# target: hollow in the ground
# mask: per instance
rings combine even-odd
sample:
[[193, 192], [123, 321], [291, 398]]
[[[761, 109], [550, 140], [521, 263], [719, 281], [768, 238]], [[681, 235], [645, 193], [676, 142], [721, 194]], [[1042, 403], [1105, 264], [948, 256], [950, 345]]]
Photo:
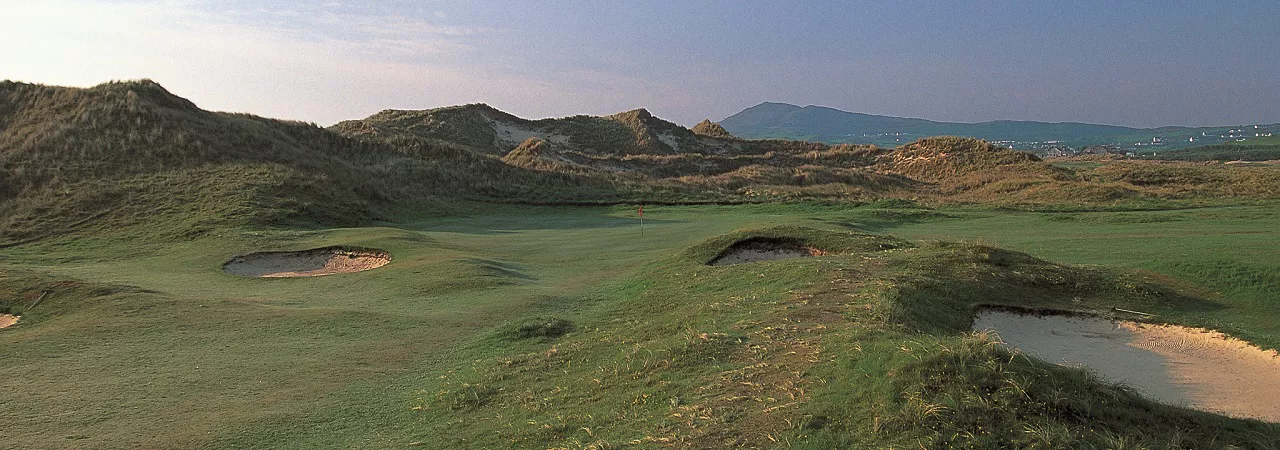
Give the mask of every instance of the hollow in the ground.
[[1213, 331], [1179, 326], [1142, 323], [1089, 316], [1031, 313], [998, 309], [985, 309], [976, 314], [973, 329], [993, 331], [1005, 345], [1050, 363], [1082, 367], [1095, 372], [1108, 381], [1126, 384], [1150, 399], [1167, 404], [1190, 407], [1237, 417], [1253, 418], [1280, 423], [1280, 355]]
[[720, 266], [763, 261], [819, 256], [825, 254], [822, 250], [815, 248], [795, 239], [757, 237], [743, 240], [735, 243], [708, 262], [708, 265]]
[[311, 277], [365, 271], [381, 267], [390, 262], [390, 254], [381, 250], [344, 247], [328, 247], [317, 249], [287, 252], [260, 252], [237, 256], [225, 263], [223, 267], [224, 271], [236, 275], [252, 277]]

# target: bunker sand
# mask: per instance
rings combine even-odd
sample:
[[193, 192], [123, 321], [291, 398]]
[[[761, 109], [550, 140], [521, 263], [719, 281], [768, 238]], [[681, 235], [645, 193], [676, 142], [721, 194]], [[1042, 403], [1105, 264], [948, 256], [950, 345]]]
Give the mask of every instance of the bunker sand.
[[1162, 403], [1189, 407], [1236, 417], [1280, 422], [1280, 355], [1213, 331], [1170, 325], [1156, 325], [1089, 317], [1057, 315], [1036, 315], [997, 310], [985, 310], [975, 317], [974, 330], [993, 330], [1004, 344], [1048, 362], [1090, 368], [1108, 381], [1126, 384], [1147, 397]]
[[826, 254], [822, 250], [791, 241], [767, 239], [748, 239], [734, 244], [709, 262], [708, 265], [721, 266], [754, 262], [820, 256]]
[[338, 247], [329, 247], [317, 249], [293, 252], [263, 252], [237, 256], [223, 265], [224, 271], [239, 276], [276, 278], [287, 277], [311, 277], [365, 271], [381, 267], [390, 262], [390, 255], [385, 251], [369, 249], [354, 249]]

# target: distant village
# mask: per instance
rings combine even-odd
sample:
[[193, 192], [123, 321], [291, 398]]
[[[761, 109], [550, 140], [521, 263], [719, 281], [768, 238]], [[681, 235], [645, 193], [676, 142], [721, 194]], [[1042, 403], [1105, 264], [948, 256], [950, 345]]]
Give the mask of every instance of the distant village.
[[[1031, 152], [1043, 157], [1069, 157], [1087, 155], [1109, 155], [1119, 157], [1149, 156], [1160, 151], [1207, 145], [1246, 141], [1251, 139], [1271, 137], [1280, 132], [1280, 124], [1269, 124], [1214, 128], [1169, 128], [1172, 134], [1163, 136], [1136, 136], [1130, 141], [1105, 143], [1058, 140], [1032, 141], [986, 139], [992, 143], [1015, 150]], [[927, 136], [901, 132], [887, 132], [885, 133], [869, 133], [858, 135], [847, 135], [852, 141], [891, 145], [898, 145]]]
[[[1074, 148], [1063, 146], [1053, 146], [1042, 149], [1037, 149], [1033, 152], [1042, 157], [1056, 158], [1057, 157], [1068, 157], [1088, 155], [1105, 155], [1131, 157], [1137, 156], [1139, 152], [1122, 149], [1119, 145], [1109, 144], [1088, 146], [1078, 148]], [[1009, 146], [1013, 149], [1017, 146]], [[1002, 143], [999, 145], [1007, 145]]]

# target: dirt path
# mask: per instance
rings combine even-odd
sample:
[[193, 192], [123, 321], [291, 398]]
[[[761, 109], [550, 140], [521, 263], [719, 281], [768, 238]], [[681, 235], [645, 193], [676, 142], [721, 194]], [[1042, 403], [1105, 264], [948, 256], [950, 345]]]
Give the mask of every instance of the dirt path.
[[1005, 344], [1049, 362], [1090, 368], [1109, 381], [1127, 384], [1153, 400], [1168, 404], [1186, 406], [1236, 417], [1256, 418], [1272, 422], [1280, 422], [1280, 355], [1212, 331], [1171, 325], [1154, 325], [1087, 317], [1063, 316], [1040, 316], [1003, 311], [990, 310], [979, 312], [974, 321], [974, 330], [994, 330]]

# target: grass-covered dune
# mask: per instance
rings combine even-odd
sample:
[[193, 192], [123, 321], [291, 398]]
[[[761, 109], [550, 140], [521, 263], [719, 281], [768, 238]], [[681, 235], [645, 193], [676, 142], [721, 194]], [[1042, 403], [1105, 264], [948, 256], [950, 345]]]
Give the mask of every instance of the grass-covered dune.
[[85, 234], [130, 228], [172, 237], [204, 233], [224, 226], [265, 225], [292, 222], [344, 225], [367, 224], [406, 208], [436, 207], [459, 198], [565, 198], [564, 192], [585, 191], [567, 197], [611, 199], [620, 189], [567, 174], [528, 171], [446, 146], [417, 143], [386, 143], [348, 138], [311, 124], [281, 121], [249, 115], [205, 111], [148, 80], [108, 83], [86, 89], [0, 82], [0, 245], [69, 233]]
[[[1157, 163], [1137, 161], [1106, 165], [1104, 170], [1065, 170], [1027, 153], [1013, 151], [978, 139], [945, 136], [922, 138], [890, 149], [867, 145], [832, 145], [800, 141], [739, 139], [710, 121], [688, 129], [637, 110], [602, 117], [578, 116], [555, 119], [526, 120], [481, 104], [415, 111], [387, 110], [361, 120], [341, 122], [330, 129], [347, 136], [392, 142], [404, 140], [434, 143], [501, 158], [507, 164], [532, 170], [655, 183], [672, 182], [688, 191], [747, 201], [781, 201], [794, 200], [863, 201], [881, 198], [922, 198], [940, 202], [970, 202], [1016, 206], [1105, 205], [1119, 203], [1156, 203], [1166, 200], [1199, 202], [1230, 198], [1274, 198], [1280, 188], [1280, 171], [1275, 167], [1234, 168], [1205, 175], [1212, 170], [1190, 163]], [[1163, 182], [1151, 183], [1143, 175], [1157, 171], [1165, 173]]]
[[732, 203], [813, 200], [852, 203], [887, 198], [909, 198], [934, 203], [972, 202], [1020, 207], [1070, 204], [1103, 205], [1275, 198], [1280, 188], [1280, 168], [1268, 166], [1216, 170], [1191, 164], [1135, 162], [1091, 170], [1064, 170], [1031, 156], [973, 139], [949, 137], [926, 138], [895, 148], [736, 138], [707, 123], [694, 130], [657, 118], [642, 109], [602, 117], [582, 116], [528, 121], [480, 104], [418, 111], [389, 110], [361, 120], [346, 121], [329, 128], [240, 114], [205, 111], [151, 81], [111, 82], [86, 89], [5, 82], [0, 85], [0, 246], [58, 235], [125, 232], [171, 238], [196, 235], [227, 227], [291, 224], [362, 225], [428, 208], [446, 215], [464, 201], [547, 204], [688, 203]]
[[[1206, 302], [1132, 274], [1054, 264], [1024, 254], [979, 245], [938, 242], [915, 244], [890, 237], [800, 228], [739, 230], [707, 240], [642, 272], [620, 288], [629, 294], [602, 309], [604, 321], [580, 324], [572, 331], [533, 336], [501, 331], [490, 339], [498, 354], [470, 362], [454, 374], [427, 382], [415, 407], [423, 443], [447, 435], [448, 446], [588, 446], [667, 445], [701, 447], [975, 447], [1199, 448], [1220, 446], [1265, 447], [1280, 439], [1280, 428], [1257, 422], [1227, 419], [1152, 403], [1123, 388], [1108, 385], [1081, 371], [1061, 368], [1003, 350], [987, 336], [967, 334], [975, 306], [990, 305], [1103, 312], [1115, 307], [1162, 311], [1196, 307]], [[828, 252], [827, 256], [709, 268], [705, 262], [737, 240], [762, 237], [792, 239]], [[556, 323], [543, 317], [531, 324]]]

